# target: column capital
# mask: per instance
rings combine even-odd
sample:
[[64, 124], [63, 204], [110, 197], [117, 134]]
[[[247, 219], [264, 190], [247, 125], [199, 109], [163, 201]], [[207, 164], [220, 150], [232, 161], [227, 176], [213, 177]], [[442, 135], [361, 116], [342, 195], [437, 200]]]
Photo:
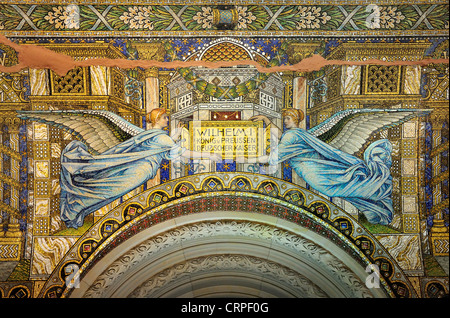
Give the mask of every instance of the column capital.
[[444, 223], [444, 219], [438, 218], [436, 218], [435, 217], [433, 226], [431, 228], [431, 232], [434, 233], [444, 233], [448, 232], [448, 228], [446, 227]]
[[[448, 108], [436, 107], [433, 107], [433, 112], [429, 115], [430, 119], [433, 123], [433, 130], [441, 130], [444, 122], [448, 122], [449, 121], [449, 117]], [[448, 103], [447, 106], [448, 107]]]
[[18, 238], [22, 237], [22, 233], [20, 230], [20, 224], [19, 224], [16, 219], [14, 223], [8, 223], [8, 229], [5, 234], [6, 237], [9, 238]]
[[19, 131], [20, 126], [22, 122], [23, 121], [19, 118], [15, 117], [5, 116], [7, 118], [2, 118], [0, 119], [0, 123], [2, 122], [8, 126], [8, 129], [9, 133], [18, 133]]
[[294, 73], [293, 71], [293, 76], [294, 78], [301, 77], [306, 77], [308, 73], [309, 72], [299, 72], [295, 71]]
[[145, 78], [158, 78], [159, 72], [158, 68], [156, 67], [150, 67], [152, 68], [145, 69], [144, 74]]
[[12, 125], [8, 126], [9, 132], [10, 133], [15, 133], [15, 134], [19, 133], [20, 127], [20, 123], [18, 123], [14, 122]]
[[160, 61], [164, 61], [164, 56], [166, 52], [162, 43], [156, 42], [145, 43], [137, 42], [133, 42], [132, 45], [138, 51], [140, 59], [151, 60]]
[[320, 42], [310, 42], [304, 43], [294, 42], [290, 42], [286, 51], [288, 55], [288, 59], [291, 64], [296, 64], [300, 62], [302, 60], [306, 58], [311, 57], [320, 46]]

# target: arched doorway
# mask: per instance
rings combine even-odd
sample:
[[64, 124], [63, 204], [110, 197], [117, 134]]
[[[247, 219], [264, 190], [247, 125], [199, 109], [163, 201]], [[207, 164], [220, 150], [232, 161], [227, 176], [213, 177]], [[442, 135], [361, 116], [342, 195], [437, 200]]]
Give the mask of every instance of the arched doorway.
[[387, 297], [381, 289], [371, 292], [364, 284], [364, 279], [367, 275], [361, 267], [347, 255], [313, 232], [305, 230], [300, 234], [292, 233], [289, 222], [280, 222], [274, 217], [257, 215], [250, 213], [234, 212], [230, 213], [217, 211], [179, 218], [174, 222], [164, 222], [158, 227], [159, 231], [153, 227], [140, 233], [119, 249], [125, 254], [108, 257], [94, 266], [81, 282], [81, 287], [72, 292], [71, 297], [248, 297]]

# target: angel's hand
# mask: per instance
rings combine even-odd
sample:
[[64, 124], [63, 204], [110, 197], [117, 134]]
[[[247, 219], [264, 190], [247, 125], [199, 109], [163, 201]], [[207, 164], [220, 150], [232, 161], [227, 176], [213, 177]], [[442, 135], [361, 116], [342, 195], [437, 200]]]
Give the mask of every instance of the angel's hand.
[[267, 155], [261, 155], [263, 156], [259, 156], [257, 159], [258, 162], [264, 164], [268, 163], [269, 159], [269, 156]]
[[252, 116], [249, 120], [254, 121], [262, 121], [267, 125], [271, 123], [271, 121], [267, 116], [263, 115], [254, 115], [256, 116]]
[[182, 133], [182, 128], [184, 127], [184, 123], [183, 122], [179, 122], [176, 129], [174, 131], [172, 135], [171, 134], [172, 139], [176, 141], [177, 140], [181, 137]]

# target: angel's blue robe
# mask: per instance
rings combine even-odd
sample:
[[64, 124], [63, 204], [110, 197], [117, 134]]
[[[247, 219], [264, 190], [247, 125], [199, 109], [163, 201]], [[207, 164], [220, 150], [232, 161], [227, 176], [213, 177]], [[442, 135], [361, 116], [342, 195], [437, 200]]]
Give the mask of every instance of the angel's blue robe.
[[61, 157], [61, 176], [60, 180], [61, 192], [60, 196], [61, 218], [68, 227], [78, 228], [83, 224], [85, 216], [95, 211], [105, 205], [117, 199], [156, 176], [158, 170], [163, 159], [171, 160], [180, 156], [186, 150], [175, 143], [166, 132], [160, 129], [149, 129], [125, 141], [98, 155], [93, 155], [89, 153], [86, 145], [79, 141], [72, 141], [63, 151]]
[[284, 132], [277, 146], [273, 148], [269, 157], [269, 164], [276, 164], [284, 161], [288, 161], [297, 174], [302, 178], [314, 189], [330, 197], [341, 197], [348, 201], [361, 211], [371, 223], [388, 224], [392, 221], [393, 213], [392, 197], [392, 177], [390, 173], [392, 147], [390, 142], [385, 139], [376, 141], [369, 145], [364, 153], [364, 160], [339, 150], [318, 139], [303, 129], [293, 128]]

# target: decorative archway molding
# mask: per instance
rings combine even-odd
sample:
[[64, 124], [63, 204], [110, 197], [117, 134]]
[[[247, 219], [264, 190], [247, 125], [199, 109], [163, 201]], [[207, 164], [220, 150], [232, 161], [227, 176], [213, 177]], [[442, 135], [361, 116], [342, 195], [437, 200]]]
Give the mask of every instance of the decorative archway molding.
[[276, 217], [243, 212], [222, 212], [218, 211], [180, 217], [174, 220], [161, 223], [157, 228], [149, 228], [116, 247], [120, 253], [110, 253], [91, 268], [80, 283], [80, 288], [72, 290], [71, 297], [209, 297], [213, 296], [294, 297], [386, 297], [385, 291], [381, 289], [369, 290], [364, 283], [368, 273], [350, 256], [321, 236], [304, 229], [300, 235], [293, 232], [292, 223], [283, 221], [279, 222]]
[[[241, 290], [233, 296], [286, 297], [416, 297], [414, 289], [396, 262], [377, 240], [361, 225], [347, 213], [324, 198], [298, 186], [269, 176], [246, 173], [217, 173], [216, 175], [202, 174], [177, 179], [150, 189], [133, 197], [112, 210], [90, 228], [72, 247], [55, 269], [41, 290], [40, 297], [220, 297], [232, 291]], [[366, 288], [365, 280], [369, 274], [365, 270], [371, 264], [377, 265], [380, 271], [380, 288]], [[79, 288], [71, 288], [72, 283], [78, 283]]]

